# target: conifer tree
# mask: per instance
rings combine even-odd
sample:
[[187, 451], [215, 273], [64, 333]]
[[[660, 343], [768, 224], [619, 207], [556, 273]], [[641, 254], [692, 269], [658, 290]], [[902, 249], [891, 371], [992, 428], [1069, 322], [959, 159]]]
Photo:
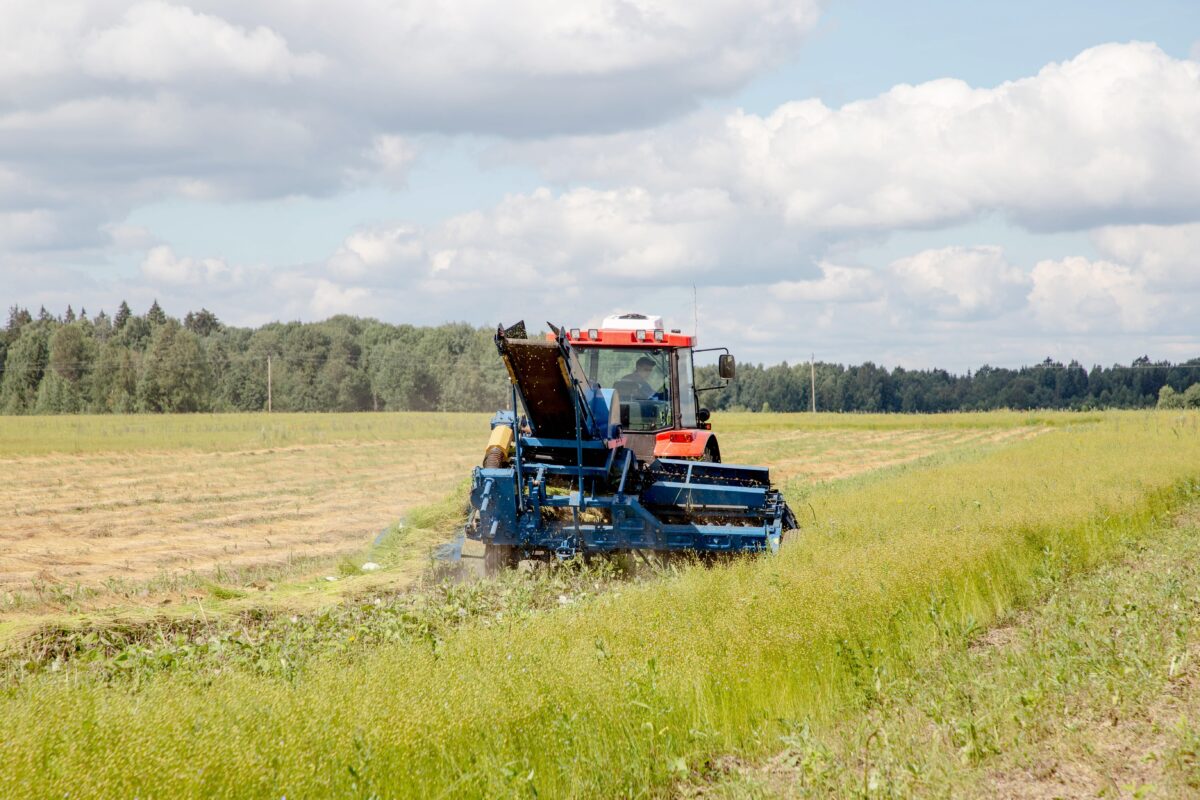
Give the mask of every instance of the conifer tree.
[[14, 305], [9, 309], [9, 316], [6, 328], [6, 333], [9, 341], [15, 341], [23, 326], [32, 322], [33, 320], [32, 316], [28, 310]]
[[132, 315], [131, 310], [127, 302], [122, 300], [116, 313], [113, 323], [116, 330], [121, 330], [125, 325]]
[[158, 326], [166, 323], [167, 317], [155, 299], [152, 305], [146, 315], [146, 319], [150, 322], [152, 326]]

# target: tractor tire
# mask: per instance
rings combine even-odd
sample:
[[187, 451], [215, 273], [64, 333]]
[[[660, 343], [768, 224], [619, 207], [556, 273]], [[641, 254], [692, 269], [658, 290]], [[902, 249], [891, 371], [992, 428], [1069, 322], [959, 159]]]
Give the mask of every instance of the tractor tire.
[[721, 462], [719, 451], [711, 443], [706, 446], [704, 452], [700, 460], [704, 462], [717, 463]]
[[485, 548], [484, 561], [485, 573], [490, 576], [495, 575], [506, 569], [515, 569], [520, 564], [520, 551], [515, 546], [498, 544], [486, 543]]

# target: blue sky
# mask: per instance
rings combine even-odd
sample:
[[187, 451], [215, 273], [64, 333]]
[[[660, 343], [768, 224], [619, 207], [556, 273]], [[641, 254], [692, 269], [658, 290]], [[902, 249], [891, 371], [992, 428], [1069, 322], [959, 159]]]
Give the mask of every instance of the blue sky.
[[318, 2], [66, 2], [56, 8], [22, 0], [1, 11], [0, 46], [0, 200], [0, 302], [110, 309], [124, 298], [137, 308], [157, 298], [175, 315], [203, 305], [235, 325], [349, 312], [414, 323], [548, 318], [581, 324], [627, 308], [689, 319], [695, 285], [707, 342], [728, 344], [751, 361], [797, 360], [813, 351], [831, 360], [955, 368], [1075, 358], [1089, 363], [1200, 356], [1200, 336], [1186, 324], [1200, 298], [1200, 272], [1189, 255], [1200, 245], [1200, 3], [1104, 3], [798, 2], [708, 3], [521, 0], [500, 14], [486, 2], [467, 2], [448, 15], [436, 3], [354, 0], [332, 21]]
[[789, 98], [816, 96], [832, 106], [881, 93], [898, 83], [918, 83], [942, 77], [956, 77], [976, 86], [988, 86], [1035, 73], [1046, 63], [1068, 59], [1096, 44], [1135, 40], [1152, 41], [1175, 57], [1186, 57], [1200, 35], [1200, 4], [1183, 0], [1085, 2], [1081, 0], [955, 2], [951, 0], [895, 3], [848, 0], [830, 4], [813, 34], [790, 63], [754, 80], [733, 99], [736, 104], [763, 114]]

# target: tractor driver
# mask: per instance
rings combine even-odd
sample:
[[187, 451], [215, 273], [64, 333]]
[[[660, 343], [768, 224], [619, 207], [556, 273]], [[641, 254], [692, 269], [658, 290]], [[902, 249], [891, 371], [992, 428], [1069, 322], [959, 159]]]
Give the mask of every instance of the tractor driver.
[[651, 358], [643, 356], [636, 363], [635, 370], [620, 379], [620, 383], [629, 384], [632, 388], [632, 399], [641, 400], [651, 399], [655, 393], [649, 382], [651, 375], [658, 364]]

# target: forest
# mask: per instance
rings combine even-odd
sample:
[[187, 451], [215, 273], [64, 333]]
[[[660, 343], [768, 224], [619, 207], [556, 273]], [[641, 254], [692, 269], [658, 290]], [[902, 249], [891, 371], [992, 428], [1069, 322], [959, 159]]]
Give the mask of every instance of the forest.
[[[156, 303], [139, 316], [124, 301], [113, 315], [68, 309], [59, 316], [12, 306], [0, 338], [0, 414], [132, 413], [254, 411], [334, 411], [405, 410], [486, 411], [507, 405], [507, 377], [492, 342], [492, 329], [458, 323], [421, 327], [342, 315], [318, 323], [274, 322], [254, 329], [225, 325], [206, 308], [173, 319]], [[701, 404], [714, 410], [809, 411], [814, 383], [817, 410], [843, 412], [939, 412], [1008, 409], [1060, 409], [1200, 407], [1200, 357], [1176, 365], [1142, 356], [1128, 365], [1091, 366], [1047, 360], [1015, 369], [985, 366], [961, 375], [941, 369], [888, 368], [872, 364], [739, 364], [736, 382], [701, 395]], [[697, 386], [719, 385], [714, 366], [697, 369]]]

